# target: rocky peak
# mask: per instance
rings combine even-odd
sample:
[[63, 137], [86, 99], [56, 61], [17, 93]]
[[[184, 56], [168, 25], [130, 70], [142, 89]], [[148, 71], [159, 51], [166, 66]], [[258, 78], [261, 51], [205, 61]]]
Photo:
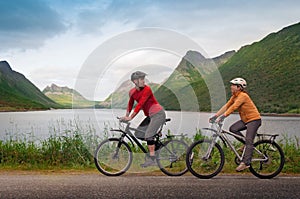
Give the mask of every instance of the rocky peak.
[[205, 61], [206, 59], [202, 54], [196, 51], [189, 50], [183, 58], [191, 63], [197, 63]]
[[12, 69], [7, 61], [0, 61], [0, 72], [6, 74], [13, 72]]
[[43, 91], [44, 93], [49, 92], [59, 92], [64, 93], [69, 92], [73, 92], [73, 89], [71, 89], [65, 86], [66, 87], [62, 87], [55, 85], [57, 84], [51, 84], [51, 86], [47, 86]]

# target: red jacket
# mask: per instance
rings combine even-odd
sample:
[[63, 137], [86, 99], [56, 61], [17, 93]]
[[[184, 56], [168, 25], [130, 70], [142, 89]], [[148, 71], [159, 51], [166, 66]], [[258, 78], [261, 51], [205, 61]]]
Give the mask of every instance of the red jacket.
[[150, 116], [158, 112], [163, 109], [157, 101], [155, 97], [152, 92], [151, 88], [149, 86], [145, 85], [144, 89], [138, 90], [135, 88], [134, 88], [129, 91], [129, 97], [130, 97], [127, 108], [127, 112], [129, 112], [130, 113], [133, 107], [134, 103], [134, 101], [137, 101], [137, 104], [134, 110], [135, 113], [137, 113], [142, 109], [145, 115], [146, 116]]

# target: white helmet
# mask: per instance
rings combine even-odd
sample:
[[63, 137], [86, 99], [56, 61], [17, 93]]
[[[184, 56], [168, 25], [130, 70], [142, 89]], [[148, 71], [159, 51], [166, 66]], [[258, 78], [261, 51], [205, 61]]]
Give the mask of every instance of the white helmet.
[[247, 87], [247, 83], [245, 79], [241, 78], [234, 78], [234, 79], [230, 81], [230, 83], [235, 85], [239, 85], [243, 88], [246, 88]]

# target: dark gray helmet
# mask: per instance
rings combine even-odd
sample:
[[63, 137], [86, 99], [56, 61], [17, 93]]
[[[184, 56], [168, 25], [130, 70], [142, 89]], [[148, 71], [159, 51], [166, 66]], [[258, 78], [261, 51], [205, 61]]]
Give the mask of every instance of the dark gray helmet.
[[134, 79], [144, 78], [147, 74], [143, 72], [139, 71], [135, 71], [137, 72], [132, 73], [131, 77], [131, 81], [136, 80]]

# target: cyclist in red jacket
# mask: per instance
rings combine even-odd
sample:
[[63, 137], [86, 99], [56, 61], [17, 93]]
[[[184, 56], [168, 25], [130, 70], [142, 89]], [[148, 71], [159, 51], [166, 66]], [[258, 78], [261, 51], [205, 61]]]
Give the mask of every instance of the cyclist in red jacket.
[[[127, 108], [126, 116], [121, 118], [126, 121], [132, 120], [139, 112], [142, 109], [146, 117], [139, 126], [138, 129], [142, 129], [146, 131], [144, 138], [147, 142], [150, 158], [146, 159], [145, 163], [140, 166], [144, 167], [156, 165], [155, 158], [155, 145], [154, 136], [157, 132], [160, 126], [164, 124], [166, 117], [165, 111], [161, 105], [157, 101], [151, 89], [148, 85], [145, 85], [145, 79], [146, 73], [139, 71], [132, 73], [131, 80], [136, 86], [129, 91], [129, 100]], [[138, 102], [132, 113], [133, 106], [135, 101]]]

